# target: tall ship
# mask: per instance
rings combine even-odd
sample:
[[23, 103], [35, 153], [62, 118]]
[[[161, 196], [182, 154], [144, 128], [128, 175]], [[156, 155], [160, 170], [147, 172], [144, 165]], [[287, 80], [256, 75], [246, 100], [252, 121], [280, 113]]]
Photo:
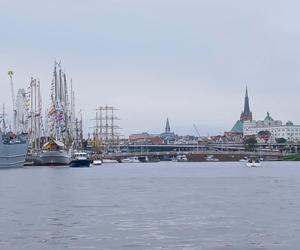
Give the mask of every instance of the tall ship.
[[39, 160], [41, 165], [66, 165], [70, 163], [71, 159], [71, 150], [73, 145], [74, 139], [74, 122], [75, 118], [74, 111], [74, 93], [71, 86], [71, 98], [69, 98], [67, 81], [66, 74], [62, 70], [60, 63], [55, 62], [53, 75], [53, 79], [51, 85], [51, 105], [48, 114], [47, 113], [48, 140], [42, 147], [40, 154]]
[[0, 168], [20, 168], [24, 166], [24, 164], [27, 152], [27, 135], [25, 134], [17, 134], [10, 132], [1, 132], [0, 135]]
[[[8, 74], [10, 78], [12, 94], [13, 108], [13, 130], [18, 132], [11, 132], [12, 129], [8, 129], [6, 125], [6, 120], [5, 107], [3, 104], [3, 112], [0, 116], [0, 121], [1, 125], [0, 130], [0, 168], [20, 168], [24, 166], [27, 150], [28, 144], [26, 131], [25, 131], [20, 123], [19, 118], [21, 113], [15, 100], [13, 81], [13, 72], [9, 70]], [[19, 92], [23, 92], [20, 89]]]
[[39, 157], [40, 165], [67, 165], [70, 163], [71, 157], [70, 153], [62, 142], [54, 140], [51, 140], [45, 144], [44, 145], [40, 154], [40, 159]]

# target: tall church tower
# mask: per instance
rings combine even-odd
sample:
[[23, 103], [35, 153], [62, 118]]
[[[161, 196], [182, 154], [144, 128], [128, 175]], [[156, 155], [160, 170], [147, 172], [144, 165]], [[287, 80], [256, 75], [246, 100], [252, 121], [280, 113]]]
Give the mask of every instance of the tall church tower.
[[168, 118], [167, 119], [166, 123], [165, 132], [166, 134], [170, 134], [171, 130], [170, 131], [170, 126]]
[[241, 114], [240, 119], [240, 121], [252, 121], [252, 112], [250, 110], [249, 100], [247, 87], [246, 86], [246, 91], [244, 105], [244, 110]]

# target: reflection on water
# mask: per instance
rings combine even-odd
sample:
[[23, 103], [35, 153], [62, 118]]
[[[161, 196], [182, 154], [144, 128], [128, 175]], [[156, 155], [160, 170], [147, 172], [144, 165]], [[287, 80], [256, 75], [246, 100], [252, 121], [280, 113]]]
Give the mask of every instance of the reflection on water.
[[132, 249], [286, 249], [297, 249], [300, 242], [299, 236], [300, 230], [300, 163], [265, 162], [263, 168], [246, 168], [243, 163], [171, 163], [121, 164], [81, 169], [38, 167], [0, 171], [0, 249]]

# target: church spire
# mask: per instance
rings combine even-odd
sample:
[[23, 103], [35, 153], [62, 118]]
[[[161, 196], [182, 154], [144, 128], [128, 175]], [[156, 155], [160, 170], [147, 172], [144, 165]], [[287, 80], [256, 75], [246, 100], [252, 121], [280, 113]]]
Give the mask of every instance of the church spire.
[[248, 94], [248, 90], [246, 86], [245, 102], [244, 105], [244, 115], [249, 115], [250, 113], [249, 99]]
[[166, 134], [170, 133], [171, 130], [170, 129], [169, 119], [167, 118], [166, 124], [165, 131]]
[[248, 93], [248, 89], [246, 85], [246, 90], [244, 104], [244, 111], [242, 112], [240, 120], [243, 121], [249, 120], [252, 121], [252, 112], [250, 110], [249, 100]]

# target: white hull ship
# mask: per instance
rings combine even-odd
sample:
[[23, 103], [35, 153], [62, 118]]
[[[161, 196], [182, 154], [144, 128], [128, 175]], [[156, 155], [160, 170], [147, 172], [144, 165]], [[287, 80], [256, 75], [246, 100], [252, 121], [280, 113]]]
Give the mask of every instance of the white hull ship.
[[39, 164], [42, 165], [67, 165], [69, 164], [71, 160], [71, 156], [67, 150], [65, 148], [63, 143], [56, 141], [52, 141], [45, 144], [42, 151], [41, 151], [39, 159]]
[[70, 162], [70, 156], [67, 151], [43, 151], [40, 156], [39, 160], [41, 165], [68, 165]]
[[5, 135], [0, 135], [0, 169], [3, 168], [20, 168], [24, 166], [26, 156], [27, 152], [27, 138], [24, 134], [24, 136], [17, 136], [16, 138], [12, 138], [7, 134], [3, 134]]
[[41, 165], [69, 165], [71, 158], [70, 150], [73, 144], [74, 140], [74, 130], [75, 132], [74, 123], [75, 119], [74, 102], [74, 94], [71, 88], [71, 102], [69, 102], [68, 87], [66, 76], [62, 71], [60, 63], [55, 62], [55, 65], [53, 75], [53, 80], [51, 86], [51, 104], [50, 109], [48, 113], [48, 129], [49, 133], [48, 136], [49, 140], [42, 148], [39, 154], [39, 160]]

